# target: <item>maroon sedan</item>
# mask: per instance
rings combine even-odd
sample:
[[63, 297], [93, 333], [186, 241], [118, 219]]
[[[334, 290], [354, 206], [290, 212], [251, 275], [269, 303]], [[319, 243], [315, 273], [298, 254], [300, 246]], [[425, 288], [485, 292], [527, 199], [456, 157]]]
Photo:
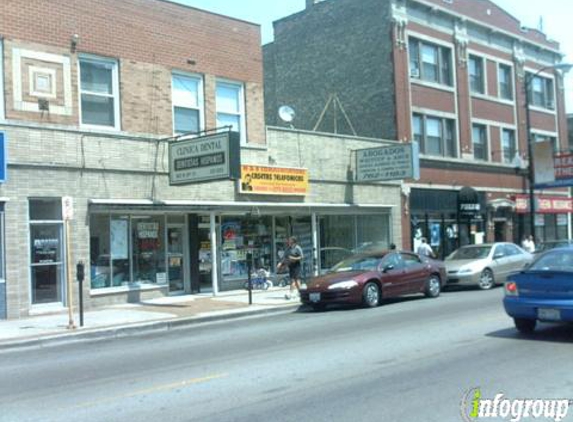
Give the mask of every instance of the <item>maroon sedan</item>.
[[429, 297], [438, 297], [446, 280], [445, 269], [441, 261], [423, 258], [414, 253], [395, 251], [382, 251], [382, 252], [354, 255], [340, 262], [330, 269], [328, 273], [311, 279], [307, 286], [302, 288], [300, 293], [302, 303], [310, 305], [317, 310], [322, 309], [329, 304], [361, 304], [366, 307], [374, 307], [380, 304], [381, 299], [416, 293], [422, 293]]

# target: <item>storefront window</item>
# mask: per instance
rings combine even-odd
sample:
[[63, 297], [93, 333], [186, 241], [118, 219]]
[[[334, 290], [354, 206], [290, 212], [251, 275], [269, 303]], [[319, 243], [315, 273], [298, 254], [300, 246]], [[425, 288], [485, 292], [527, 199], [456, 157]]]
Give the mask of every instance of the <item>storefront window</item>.
[[167, 276], [165, 264], [164, 231], [165, 229], [163, 216], [133, 216], [132, 220], [133, 264], [134, 282], [148, 283], [167, 284]]
[[248, 275], [247, 254], [252, 253], [252, 270], [263, 268], [267, 270], [272, 270], [273, 261], [272, 256], [272, 217], [223, 216], [221, 223], [221, 273], [223, 279], [219, 290], [230, 290], [241, 288]]
[[94, 289], [127, 285], [132, 282], [155, 284], [167, 284], [165, 248], [165, 220], [164, 216], [120, 215], [101, 215], [95, 214], [90, 217], [90, 225], [91, 287]]

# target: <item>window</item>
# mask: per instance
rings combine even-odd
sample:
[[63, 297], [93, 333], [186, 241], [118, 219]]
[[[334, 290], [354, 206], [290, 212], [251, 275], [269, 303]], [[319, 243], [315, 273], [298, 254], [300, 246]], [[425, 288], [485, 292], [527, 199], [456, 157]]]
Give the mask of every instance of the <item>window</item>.
[[80, 59], [79, 63], [80, 71], [80, 108], [81, 124], [93, 126], [104, 127], [119, 128], [119, 100], [117, 62], [112, 60], [85, 57]]
[[503, 163], [510, 164], [512, 163], [516, 153], [516, 149], [515, 130], [503, 129], [502, 132], [502, 159]]
[[484, 71], [484, 63], [482, 58], [470, 55], [469, 60], [469, 69], [470, 91], [473, 93], [485, 94]]
[[243, 90], [242, 84], [218, 81], [216, 91], [217, 126], [218, 127], [231, 126], [231, 130], [241, 133], [241, 142], [245, 142], [244, 117]]
[[419, 114], [413, 115], [413, 130], [414, 138], [420, 145], [420, 151], [425, 154], [438, 156], [457, 157], [455, 142], [454, 127], [454, 121], [450, 119], [432, 117]]
[[512, 70], [511, 66], [499, 64], [498, 71], [499, 93], [500, 98], [509, 100], [513, 100], [513, 83]]
[[410, 77], [422, 80], [452, 86], [451, 53], [450, 49], [421, 41], [410, 37], [409, 44], [410, 70]]
[[527, 75], [527, 81], [529, 81], [529, 101], [531, 105], [539, 107], [553, 110], [555, 109], [554, 92], [553, 80], [552, 79], [539, 76], [532, 77], [529, 72]]
[[175, 74], [172, 77], [173, 119], [174, 134], [181, 134], [191, 132], [200, 132], [203, 127], [203, 121], [202, 116], [203, 112], [202, 81], [200, 77]]
[[474, 158], [478, 160], [488, 160], [487, 151], [487, 127], [484, 125], [474, 124], [472, 128], [472, 140], [473, 144]]

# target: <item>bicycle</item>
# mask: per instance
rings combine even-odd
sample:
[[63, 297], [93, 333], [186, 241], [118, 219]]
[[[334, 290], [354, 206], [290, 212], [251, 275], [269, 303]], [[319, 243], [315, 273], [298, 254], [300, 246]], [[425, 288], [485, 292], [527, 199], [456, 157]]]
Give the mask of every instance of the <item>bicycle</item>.
[[[255, 272], [251, 273], [251, 288], [254, 290], [267, 290], [273, 286], [273, 282], [268, 279], [269, 274], [265, 269], [261, 268]], [[249, 288], [249, 282], [250, 281], [246, 280], [243, 285], [246, 290], [250, 289]]]

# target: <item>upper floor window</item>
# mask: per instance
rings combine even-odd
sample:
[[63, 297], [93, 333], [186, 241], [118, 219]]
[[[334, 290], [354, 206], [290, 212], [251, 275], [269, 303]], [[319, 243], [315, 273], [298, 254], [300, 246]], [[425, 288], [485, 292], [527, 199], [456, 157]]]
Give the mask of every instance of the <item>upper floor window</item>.
[[245, 142], [245, 127], [243, 84], [223, 81], [217, 81], [216, 94], [217, 127], [230, 126], [232, 131], [240, 132], [241, 137], [241, 141]]
[[529, 101], [531, 105], [552, 110], [555, 109], [554, 92], [554, 86], [553, 79], [543, 77], [538, 75], [534, 77], [529, 73], [527, 73], [527, 80], [529, 84]]
[[483, 160], [487, 161], [488, 157], [487, 152], [487, 126], [479, 124], [474, 124], [472, 127], [472, 139], [474, 155], [474, 158], [478, 160]]
[[419, 143], [421, 152], [428, 155], [455, 157], [456, 153], [454, 129], [454, 120], [428, 116], [420, 114], [414, 114], [413, 119], [413, 129], [414, 139]]
[[485, 94], [485, 87], [484, 60], [479, 57], [470, 55], [469, 59], [468, 68], [469, 77], [470, 85], [470, 91], [473, 93]]
[[409, 38], [409, 45], [410, 71], [410, 76], [417, 79], [452, 86], [452, 81], [451, 50], [448, 48], [424, 42], [414, 38]]
[[85, 125], [103, 127], [119, 128], [119, 101], [118, 78], [118, 70], [117, 61], [108, 59], [89, 57], [83, 57], [79, 59], [80, 75], [80, 108], [81, 124]]
[[174, 134], [192, 133], [196, 133], [201, 131], [203, 127], [202, 121], [203, 109], [202, 80], [200, 77], [177, 74], [172, 74], [173, 120]]
[[513, 82], [512, 67], [504, 64], [499, 64], [498, 71], [499, 93], [499, 97], [503, 99], [513, 100]]
[[515, 135], [515, 131], [510, 129], [502, 129], [502, 159], [503, 163], [508, 164], [512, 163], [516, 153], [517, 152]]

